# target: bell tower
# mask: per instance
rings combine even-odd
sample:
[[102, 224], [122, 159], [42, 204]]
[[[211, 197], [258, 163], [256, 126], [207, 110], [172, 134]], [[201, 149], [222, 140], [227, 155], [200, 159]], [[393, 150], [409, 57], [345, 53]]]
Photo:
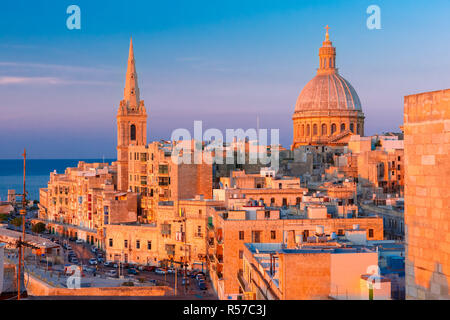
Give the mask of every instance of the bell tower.
[[146, 145], [147, 125], [147, 115], [144, 101], [140, 99], [140, 95], [135, 64], [132, 39], [130, 39], [130, 44], [128, 61], [124, 93], [124, 97], [119, 106], [117, 117], [117, 135], [118, 133], [117, 148], [118, 176], [117, 189], [123, 191], [128, 191], [128, 159], [129, 161], [128, 148], [131, 145]]

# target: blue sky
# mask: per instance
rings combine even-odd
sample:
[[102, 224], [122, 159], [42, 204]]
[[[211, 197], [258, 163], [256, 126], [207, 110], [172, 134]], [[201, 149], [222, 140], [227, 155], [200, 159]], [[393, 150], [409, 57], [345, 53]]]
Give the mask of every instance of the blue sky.
[[[350, 81], [359, 94], [366, 117], [366, 134], [396, 130], [403, 121], [403, 95], [450, 87], [450, 60], [446, 58], [450, 48], [448, 32], [450, 28], [450, 1], [443, 1], [298, 1], [132, 1], [18, 1], [0, 4], [0, 158], [19, 158], [25, 146], [31, 158], [97, 158], [115, 156], [116, 134], [115, 115], [123, 94], [129, 39], [132, 35], [140, 88], [149, 115], [148, 126], [148, 140], [170, 139], [171, 131], [180, 127], [192, 130], [194, 120], [203, 120], [203, 128], [254, 128], [259, 115], [261, 128], [280, 128], [280, 142], [288, 148], [292, 138], [292, 116], [296, 99], [304, 85], [314, 76], [318, 63], [318, 50], [324, 38], [324, 25], [330, 25], [330, 35], [337, 52], [337, 64], [341, 75]], [[81, 9], [81, 30], [67, 30], [66, 25], [66, 7], [76, 3]], [[366, 7], [376, 3], [381, 9], [381, 30], [369, 30], [366, 26]]]

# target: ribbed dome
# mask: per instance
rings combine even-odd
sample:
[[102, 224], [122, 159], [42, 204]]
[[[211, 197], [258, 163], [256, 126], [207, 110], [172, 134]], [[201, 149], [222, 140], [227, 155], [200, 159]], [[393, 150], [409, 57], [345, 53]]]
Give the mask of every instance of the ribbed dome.
[[343, 110], [362, 111], [360, 100], [355, 90], [348, 81], [343, 78], [337, 73], [322, 74], [318, 74], [303, 88], [297, 100], [295, 108], [295, 112], [310, 111]]

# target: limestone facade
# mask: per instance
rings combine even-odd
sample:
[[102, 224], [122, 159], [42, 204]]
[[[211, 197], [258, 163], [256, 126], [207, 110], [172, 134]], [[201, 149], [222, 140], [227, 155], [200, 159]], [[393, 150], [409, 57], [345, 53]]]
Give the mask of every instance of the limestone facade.
[[430, 92], [406, 96], [404, 102], [405, 166], [405, 213], [406, 235], [406, 299], [450, 299], [449, 291], [450, 273], [450, 199], [448, 191], [450, 187], [450, 89]]

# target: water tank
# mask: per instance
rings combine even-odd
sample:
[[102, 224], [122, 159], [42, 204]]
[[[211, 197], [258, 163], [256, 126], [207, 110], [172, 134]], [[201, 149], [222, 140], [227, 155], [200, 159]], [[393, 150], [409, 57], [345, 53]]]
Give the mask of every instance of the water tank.
[[353, 226], [353, 230], [359, 230], [359, 224], [354, 224]]
[[324, 235], [324, 226], [316, 226], [316, 234], [322, 235], [323, 233]]

